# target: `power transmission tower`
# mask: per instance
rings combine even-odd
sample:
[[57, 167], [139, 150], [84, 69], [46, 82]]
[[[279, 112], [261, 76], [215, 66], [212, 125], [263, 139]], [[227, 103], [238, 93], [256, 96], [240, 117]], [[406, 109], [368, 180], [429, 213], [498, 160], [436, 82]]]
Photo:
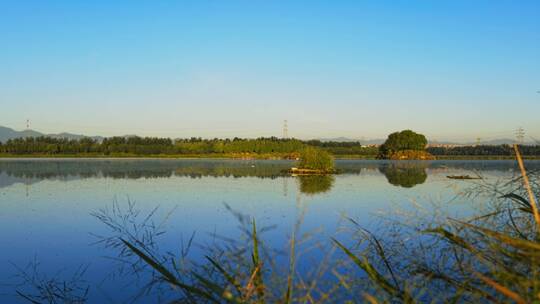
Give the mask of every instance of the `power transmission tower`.
[[481, 141], [481, 139], [482, 138], [478, 137], [476, 139], [476, 145], [479, 146]]
[[286, 139], [288, 138], [288, 121], [286, 120], [284, 120], [283, 125], [283, 138]]
[[525, 134], [525, 130], [521, 127], [520, 127], [516, 130], [515, 135], [516, 133], [516, 142], [519, 144], [523, 144], [524, 142]]
[[30, 121], [28, 118], [26, 121], [26, 129], [29, 130], [30, 128]]

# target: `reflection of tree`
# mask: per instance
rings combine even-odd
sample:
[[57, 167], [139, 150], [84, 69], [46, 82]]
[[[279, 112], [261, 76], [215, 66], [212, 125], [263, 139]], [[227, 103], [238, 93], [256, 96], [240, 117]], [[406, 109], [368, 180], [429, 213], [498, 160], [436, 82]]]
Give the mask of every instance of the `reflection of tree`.
[[69, 180], [93, 178], [131, 179], [185, 177], [197, 178], [206, 177], [232, 177], [236, 178], [247, 177], [268, 178], [273, 179], [285, 175], [284, 171], [291, 167], [291, 162], [283, 161], [231, 161], [225, 160], [221, 161], [209, 160], [152, 160], [148, 159], [140, 160], [66, 160], [38, 161], [27, 160], [15, 161], [0, 161], [0, 188], [16, 183], [33, 183], [48, 179]]
[[335, 180], [334, 176], [330, 175], [305, 175], [303, 176], [298, 176], [299, 186], [300, 192], [305, 194], [312, 195], [328, 192], [332, 187]]
[[406, 188], [411, 188], [417, 185], [425, 182], [427, 178], [427, 174], [425, 170], [425, 166], [419, 163], [400, 163], [386, 164], [380, 167], [379, 168], [380, 172], [385, 175], [389, 183], [395, 186], [400, 186]]

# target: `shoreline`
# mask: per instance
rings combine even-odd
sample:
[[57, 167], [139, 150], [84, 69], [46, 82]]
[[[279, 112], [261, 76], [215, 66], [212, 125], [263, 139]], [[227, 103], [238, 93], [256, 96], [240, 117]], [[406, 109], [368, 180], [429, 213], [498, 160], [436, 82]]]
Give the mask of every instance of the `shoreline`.
[[[295, 160], [273, 155], [262, 155], [246, 156], [240, 157], [236, 155], [150, 155], [146, 156], [126, 155], [111, 155], [113, 156], [102, 155], [17, 155], [9, 154], [11, 155], [0, 155], [0, 161], [11, 160], [195, 160], [199, 159], [204, 160], [282, 160], [295, 161]], [[515, 160], [515, 156], [449, 156], [445, 155], [436, 157], [435, 161], [440, 160], [483, 160], [487, 161], [492, 160]], [[380, 160], [373, 156], [343, 155], [333, 156], [337, 160]], [[540, 160], [540, 156], [525, 156], [524, 159], [529, 160]], [[432, 160], [404, 160], [407, 161], [434, 161]], [[402, 161], [400, 160], [383, 160], [386, 161]]]

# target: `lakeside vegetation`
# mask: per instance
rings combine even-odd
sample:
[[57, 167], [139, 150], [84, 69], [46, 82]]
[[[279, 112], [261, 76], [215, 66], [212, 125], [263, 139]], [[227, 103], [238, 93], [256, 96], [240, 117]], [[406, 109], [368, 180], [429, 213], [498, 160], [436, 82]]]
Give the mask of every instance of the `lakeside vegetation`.
[[[414, 215], [409, 222], [384, 222], [376, 234], [367, 231], [352, 218], [344, 217], [352, 224], [339, 229], [348, 231], [311, 244], [308, 236], [311, 232], [299, 233], [304, 211], [300, 210], [287, 250], [268, 247], [262, 236], [267, 227], [258, 228], [254, 219], [237, 212], [233, 214], [241, 221], [242, 237], [217, 236], [224, 241], [203, 247], [205, 262], [189, 260], [189, 249], [182, 248], [180, 255], [160, 251], [154, 239], [164, 231], [152, 231], [154, 224], [147, 224], [152, 214], [148, 215], [140, 226], [129, 218], [130, 214], [98, 212], [93, 215], [113, 230], [113, 234], [97, 241], [120, 252], [114, 259], [127, 266], [132, 266], [137, 277], [151, 279], [140, 293], [158, 290], [174, 299], [171, 303], [395, 303], [424, 303], [435, 300], [442, 303], [481, 302], [510, 303], [532, 303], [540, 301], [540, 282], [535, 276], [540, 266], [538, 259], [540, 220], [536, 198], [540, 192], [537, 177], [528, 178], [517, 145], [512, 152], [517, 156], [521, 173], [520, 177], [502, 184], [504, 189], [492, 188], [487, 184], [476, 184], [479, 188], [468, 194], [472, 197], [483, 191], [493, 193], [497, 202], [471, 217], [436, 219], [439, 214]], [[41, 303], [50, 299], [76, 299], [75, 303], [85, 303], [89, 287], [80, 282], [49, 281], [30, 281], [36, 290], [18, 288], [16, 294], [32, 303]], [[408, 189], [427, 181], [426, 162], [385, 162], [378, 169], [392, 185]], [[278, 152], [298, 158], [298, 167], [319, 172], [334, 172], [334, 157], [324, 148], [311, 146], [299, 141], [302, 148], [297, 152]], [[336, 178], [329, 174], [297, 176], [298, 194], [297, 203], [300, 209], [302, 200], [326, 193], [333, 187]], [[406, 138], [412, 134], [405, 132], [404, 136], [393, 134], [380, 150], [389, 153], [390, 158], [407, 153], [424, 152], [425, 145], [419, 136], [417, 147]], [[154, 147], [177, 145], [169, 141], [139, 139], [132, 141], [110, 141], [101, 144], [107, 147], [123, 148], [138, 147], [134, 151], [152, 151]], [[305, 252], [299, 251], [307, 243], [321, 259], [310, 266], [315, 272], [303, 272], [298, 265], [305, 263]], [[252, 166], [227, 171], [217, 168], [204, 174], [234, 174], [243, 171], [253, 172]], [[187, 174], [177, 168], [174, 174]], [[243, 142], [247, 147], [257, 142]], [[54, 292], [42, 294], [45, 288]], [[171, 170], [165, 170], [164, 175], [171, 174]], [[30, 278], [34, 276], [23, 273], [24, 277]], [[281, 250], [281, 256], [272, 254]]]
[[292, 168], [292, 173], [305, 174], [325, 174], [334, 173], [335, 170], [334, 159], [329, 153], [322, 149], [308, 146], [306, 147], [300, 152], [298, 164], [298, 168]]
[[[127, 270], [122, 275], [133, 275], [145, 282], [137, 295], [155, 295], [156, 302], [175, 303], [537, 303], [540, 299], [538, 292], [540, 285], [537, 275], [540, 266], [538, 258], [540, 222], [536, 200], [540, 192], [538, 175], [527, 175], [517, 147], [516, 154], [521, 175], [501, 183], [486, 184], [483, 180], [461, 195], [473, 201], [473, 197], [481, 194], [493, 198], [476, 214], [434, 214], [438, 211], [416, 209], [408, 216], [392, 219], [381, 218], [379, 230], [368, 231], [353, 218], [343, 217], [347, 221], [336, 236], [323, 236], [323, 241], [313, 242], [313, 232], [300, 230], [307, 205], [301, 200], [324, 193], [333, 185], [332, 175], [299, 176], [299, 185], [302, 194], [298, 201], [298, 213], [285, 249], [273, 247], [267, 239], [268, 226], [259, 226], [252, 217], [230, 209], [239, 222], [240, 236], [216, 234], [214, 243], [196, 245], [195, 234], [174, 253], [159, 247], [160, 238], [165, 232], [162, 219], [154, 219], [156, 208], [144, 214], [130, 201], [124, 209], [116, 202], [112, 208], [99, 209], [91, 214], [111, 231], [97, 236], [96, 244], [112, 251], [117, 255], [109, 257]], [[44, 279], [17, 287], [17, 294], [31, 303], [43, 303], [50, 299], [77, 299], [76, 303], [85, 303], [89, 288], [84, 280], [66, 282]], [[405, 167], [388, 167], [383, 170], [393, 171], [392, 179], [405, 188], [425, 179], [424, 174]], [[190, 250], [194, 247], [203, 253], [203, 261], [192, 259]], [[23, 273], [30, 280], [40, 276]], [[321, 258], [311, 259], [306, 253], [312, 253]], [[309, 271], [301, 270], [308, 264]]]
[[22, 138], [9, 140], [5, 143], [0, 143], [0, 155], [33, 156], [37, 155], [56, 156], [54, 157], [65, 155], [80, 156], [131, 157], [141, 156], [160, 157], [185, 157], [208, 156], [242, 158], [274, 158], [297, 159], [301, 151], [307, 147], [318, 147], [333, 154], [346, 152], [356, 154], [359, 150], [366, 149], [362, 153], [366, 155], [373, 155], [376, 150], [362, 147], [359, 143], [334, 143], [330, 145], [317, 141], [308, 142], [295, 139], [281, 139], [274, 137], [267, 138], [247, 139], [236, 138], [232, 139], [208, 139], [196, 138], [172, 140], [168, 138], [136, 137], [117, 137], [107, 138], [100, 142], [87, 138], [79, 140], [72, 140], [43, 137], [36, 138]]
[[[372, 146], [364, 146], [359, 142], [339, 142], [335, 141], [325, 142], [317, 140], [280, 139], [275, 137], [251, 139], [234, 138], [230, 139], [210, 139], [194, 138], [173, 140], [169, 138], [137, 137], [117, 137], [107, 138], [100, 142], [90, 138], [83, 138], [79, 140], [73, 140], [45, 137], [12, 139], [0, 144], [0, 157], [120, 157], [194, 158], [298, 159], [301, 151], [307, 147], [314, 147], [319, 148], [331, 154], [336, 158], [351, 158], [372, 159], [393, 153], [393, 156], [383, 158], [399, 159], [402, 152], [397, 152], [404, 147], [411, 151], [415, 151], [425, 143], [422, 138], [413, 136], [410, 143], [404, 143], [393, 135], [390, 141], [380, 147]], [[479, 145], [475, 146], [437, 147], [425, 147], [425, 152], [442, 159], [512, 159], [514, 154], [511, 145]], [[536, 158], [540, 156], [540, 145], [533, 146], [519, 146], [525, 158]]]
[[[208, 261], [206, 267], [181, 269], [162, 259], [142, 243], [120, 238], [123, 245], [132, 256], [150, 267], [162, 282], [177, 287], [181, 301], [191, 302], [238, 303], [334, 303], [338, 302], [395, 303], [423, 303], [436, 301], [442, 303], [481, 303], [485, 302], [504, 303], [534, 303], [540, 301], [539, 290], [540, 282], [536, 276], [539, 267], [538, 258], [540, 219], [536, 200], [539, 190], [536, 177], [530, 179], [526, 172], [517, 145], [515, 151], [521, 172], [521, 176], [510, 181], [501, 188], [497, 185], [482, 184], [470, 194], [481, 192], [494, 194], [494, 203], [478, 217], [457, 219], [448, 217], [439, 222], [428, 213], [426, 220], [418, 214], [408, 222], [382, 223], [386, 228], [375, 234], [363, 229], [354, 219], [350, 219], [353, 233], [332, 239], [333, 249], [322, 249], [340, 256], [331, 263], [325, 258], [315, 265], [316, 272], [306, 277], [297, 272], [297, 265], [302, 261], [296, 247], [306, 240], [297, 236], [301, 219], [296, 225], [290, 239], [288, 268], [276, 268], [271, 257], [261, 253], [264, 243], [253, 219], [243, 216], [244, 232], [248, 245], [229, 250], [227, 246], [211, 251], [206, 257]], [[335, 280], [328, 281], [325, 272], [331, 273]], [[385, 232], [391, 234], [385, 238], [381, 237]], [[418, 240], [404, 242], [403, 238]]]

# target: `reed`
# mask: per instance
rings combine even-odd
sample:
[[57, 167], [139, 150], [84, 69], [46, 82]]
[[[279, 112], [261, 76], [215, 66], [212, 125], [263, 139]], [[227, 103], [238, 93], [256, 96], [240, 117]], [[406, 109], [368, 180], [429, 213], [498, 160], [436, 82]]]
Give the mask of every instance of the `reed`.
[[[401, 258], [406, 259], [404, 252], [398, 253], [393, 263], [388, 261], [386, 255], [395, 254], [404, 248], [383, 248], [379, 242], [372, 247], [375, 257], [365, 253], [356, 254], [337, 240], [333, 242], [362, 270], [363, 270], [380, 293], [378, 298], [370, 294], [366, 298], [366, 302], [387, 301], [395, 301], [409, 303], [421, 303], [435, 299], [439, 302], [462, 302], [531, 303], [540, 302], [540, 239], [537, 234], [540, 223], [536, 199], [518, 147], [514, 146], [521, 177], [515, 181], [522, 182], [521, 190], [527, 194], [507, 193], [499, 197], [509, 203], [503, 208], [499, 207], [486, 215], [465, 221], [448, 218], [448, 223], [421, 231], [425, 235], [430, 236], [440, 243], [435, 248], [423, 247], [422, 251], [431, 251], [442, 261], [442, 267], [438, 267], [436, 263], [430, 263], [425, 257], [409, 258], [404, 268], [395, 261]], [[388, 270], [384, 275], [375, 266], [377, 259], [382, 267]], [[447, 293], [434, 294], [433, 290], [438, 286]], [[409, 292], [399, 287], [408, 283]], [[395, 277], [394, 273], [399, 273], [399, 279]]]
[[[255, 220], [251, 220], [251, 229], [247, 230], [251, 241], [250, 264], [246, 269], [238, 265], [232, 268], [231, 260], [221, 260], [206, 256], [211, 269], [221, 276], [217, 278], [194, 272], [190, 275], [194, 280], [182, 280], [134, 244], [123, 241], [128, 248], [160, 275], [164, 281], [179, 288], [186, 295], [185, 299], [218, 303], [262, 303], [271, 302], [294, 303], [300, 302], [307, 303], [357, 301], [373, 303], [395, 302], [408, 303], [421, 303], [435, 299], [441, 302], [472, 302], [476, 301], [530, 303], [540, 301], [540, 279], [537, 275], [540, 269], [540, 241], [536, 230], [538, 226], [536, 200], [517, 146], [516, 157], [521, 174], [522, 189], [527, 196], [517, 193], [507, 193], [499, 197], [508, 204], [505, 208], [468, 220], [449, 219], [438, 226], [420, 230], [420, 234], [426, 236], [434, 245], [430, 247], [420, 242], [414, 250], [423, 254], [404, 257], [408, 252], [401, 247], [388, 248], [388, 242], [384, 242], [358, 225], [354, 220], [350, 221], [362, 237], [361, 246], [352, 247], [332, 237], [332, 244], [345, 255], [332, 258], [333, 263], [324, 267], [337, 279], [330, 282], [313, 280], [311, 286], [307, 289], [302, 277], [296, 277], [297, 228], [292, 234], [288, 270], [280, 271], [267, 268], [274, 263], [261, 258], [261, 242]], [[349, 269], [351, 275], [341, 275], [343, 269]], [[315, 298], [311, 292], [317, 288], [320, 292]], [[269, 277], [271, 272], [284, 280]]]
[[[328, 243], [310, 243], [311, 237], [318, 232], [300, 233], [303, 211], [299, 214], [286, 249], [289, 263], [282, 263], [276, 257], [282, 257], [283, 252], [268, 247], [264, 240], [264, 234], [270, 227], [259, 227], [254, 219], [231, 210], [241, 225], [242, 235], [235, 240], [215, 234], [218, 243], [204, 247], [204, 260], [201, 264], [188, 260], [189, 250], [194, 244], [194, 233], [178, 256], [161, 253], [156, 238], [164, 232], [162, 222], [154, 223], [152, 219], [157, 209], [144, 216], [130, 201], [124, 210], [116, 202], [111, 209], [102, 209], [92, 214], [110, 228], [112, 236], [98, 236], [97, 244], [118, 251], [118, 260], [138, 272], [149, 271], [153, 274], [149, 286], [157, 284], [168, 287], [174, 299], [172, 303], [347, 303], [417, 303], [436, 302], [441, 303], [484, 302], [507, 303], [540, 303], [540, 223], [533, 179], [527, 173], [519, 148], [515, 146], [516, 158], [521, 176], [508, 183], [508, 190], [481, 188], [496, 194], [498, 203], [479, 216], [464, 219], [446, 218], [441, 221], [418, 219], [411, 223], [396, 223], [396, 227], [384, 224], [378, 235], [366, 230], [352, 219], [346, 218], [352, 233], [341, 233], [330, 239]], [[41, 301], [60, 293], [61, 282], [42, 280], [35, 284], [39, 292], [33, 296], [18, 289], [19, 297], [32, 303]], [[316, 261], [308, 260], [307, 250], [318, 250], [324, 257]], [[311, 272], [302, 272], [298, 268], [301, 263], [309, 263]], [[88, 290], [79, 288], [81, 299], [86, 298]], [[43, 287], [44, 282], [54, 282], [54, 286]], [[299, 210], [304, 210], [299, 200]]]

